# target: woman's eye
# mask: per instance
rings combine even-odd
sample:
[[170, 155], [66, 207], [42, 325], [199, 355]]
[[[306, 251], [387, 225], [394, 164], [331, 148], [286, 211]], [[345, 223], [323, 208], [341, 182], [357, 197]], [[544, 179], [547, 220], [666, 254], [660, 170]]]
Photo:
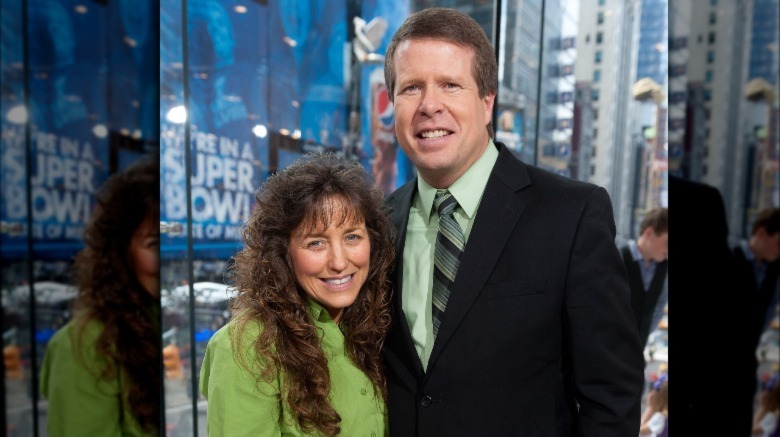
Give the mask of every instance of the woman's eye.
[[307, 248], [310, 248], [315, 249], [320, 248], [324, 246], [324, 242], [321, 240], [314, 240], [307, 243]]

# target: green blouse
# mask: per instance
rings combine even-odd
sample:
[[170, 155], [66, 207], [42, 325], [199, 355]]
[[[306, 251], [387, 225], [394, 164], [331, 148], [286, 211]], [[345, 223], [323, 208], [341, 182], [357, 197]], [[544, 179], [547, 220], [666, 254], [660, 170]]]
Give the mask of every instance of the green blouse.
[[47, 422], [47, 434], [52, 437], [79, 436], [91, 437], [132, 436], [157, 435], [143, 432], [134, 418], [123, 394], [120, 398], [122, 382], [118, 376], [110, 381], [98, 381], [97, 376], [105, 362], [94, 347], [103, 325], [96, 321], [87, 321], [78, 350], [76, 341], [78, 330], [75, 321], [70, 321], [53, 335], [47, 346], [40, 374], [40, 393], [48, 401]]
[[[207, 426], [209, 436], [305, 436], [297, 424], [280, 392], [282, 382], [277, 378], [269, 383], [257, 381], [256, 376], [239, 365], [231, 344], [234, 326], [233, 321], [216, 332], [209, 342], [200, 373], [200, 391], [208, 401]], [[310, 311], [322, 338], [321, 345], [327, 357], [331, 381], [331, 402], [341, 417], [341, 436], [381, 437], [389, 435], [384, 401], [375, 397], [372, 384], [366, 375], [350, 361], [345, 351], [345, 338], [339, 327], [319, 304], [309, 300]], [[261, 332], [258, 323], [248, 323], [241, 347], [248, 364], [254, 363], [254, 340]]]

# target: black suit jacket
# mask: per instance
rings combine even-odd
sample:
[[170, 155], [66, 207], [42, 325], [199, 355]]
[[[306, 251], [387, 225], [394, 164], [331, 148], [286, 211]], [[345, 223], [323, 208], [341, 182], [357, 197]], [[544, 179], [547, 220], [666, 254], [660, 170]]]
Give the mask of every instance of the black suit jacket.
[[482, 197], [426, 372], [422, 367], [401, 307], [402, 257], [409, 211], [417, 187], [414, 179], [389, 196], [393, 221], [398, 230], [394, 319], [385, 347], [389, 385], [388, 411], [392, 436], [634, 436], [638, 433], [644, 362], [636, 324], [631, 310], [626, 272], [614, 241], [615, 227], [610, 199], [603, 188], [565, 178], [520, 162], [499, 142], [499, 156]]
[[728, 241], [728, 225], [723, 198], [718, 189], [709, 185], [669, 175], [669, 190], [670, 226], [675, 236], [669, 239], [670, 262], [669, 279], [670, 294], [669, 301], [669, 375], [670, 381], [669, 422], [676, 435], [750, 435], [753, 401], [744, 402], [743, 390], [750, 390], [755, 379], [755, 367], [748, 357], [756, 353], [750, 342], [744, 340], [744, 321], [749, 313], [749, 304], [742, 293], [735, 293], [734, 267]]

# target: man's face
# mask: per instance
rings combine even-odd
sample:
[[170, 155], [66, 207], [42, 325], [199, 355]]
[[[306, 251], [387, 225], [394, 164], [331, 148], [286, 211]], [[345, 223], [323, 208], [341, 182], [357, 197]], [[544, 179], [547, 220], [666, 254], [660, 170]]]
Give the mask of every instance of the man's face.
[[668, 255], [668, 232], [662, 232], [658, 234], [649, 226], [645, 231], [645, 242], [644, 247], [646, 253], [642, 254], [656, 262], [661, 262], [667, 259]]
[[480, 99], [476, 81], [472, 74], [474, 50], [441, 40], [419, 39], [405, 41], [399, 45], [394, 55], [396, 77], [394, 103], [396, 133], [400, 144], [405, 153], [415, 165], [425, 181], [437, 188], [446, 188], [466, 171], [483, 153], [489, 138], [486, 126], [491, 120], [495, 94], [490, 94]]
[[760, 258], [767, 262], [771, 262], [780, 259], [780, 231], [773, 234], [768, 233], [765, 228], [759, 228], [757, 235], [760, 236], [761, 246], [760, 244], [761, 250]]

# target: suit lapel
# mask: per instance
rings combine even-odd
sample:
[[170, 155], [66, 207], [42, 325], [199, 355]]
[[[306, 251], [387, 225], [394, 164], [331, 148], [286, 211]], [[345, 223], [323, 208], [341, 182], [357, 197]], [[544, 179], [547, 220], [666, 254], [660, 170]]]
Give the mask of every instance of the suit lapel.
[[524, 164], [515, 158], [503, 145], [499, 145], [500, 154], [489, 179], [479, 206], [474, 224], [463, 255], [440, 329], [434, 344], [428, 366], [429, 371], [434, 368], [436, 362], [442, 351], [484, 286], [518, 220], [525, 208], [525, 203], [520, 200], [516, 192], [530, 184], [530, 179]]
[[421, 361], [416, 350], [402, 305], [403, 263], [403, 253], [410, 209], [416, 192], [417, 181], [415, 177], [396, 192], [390, 202], [391, 211], [390, 218], [397, 231], [396, 244], [395, 243], [396, 255], [395, 270], [394, 274], [395, 286], [393, 300], [393, 310], [395, 314], [393, 320], [387, 340], [388, 349], [409, 369], [413, 371], [417, 380], [422, 379], [424, 372]]

